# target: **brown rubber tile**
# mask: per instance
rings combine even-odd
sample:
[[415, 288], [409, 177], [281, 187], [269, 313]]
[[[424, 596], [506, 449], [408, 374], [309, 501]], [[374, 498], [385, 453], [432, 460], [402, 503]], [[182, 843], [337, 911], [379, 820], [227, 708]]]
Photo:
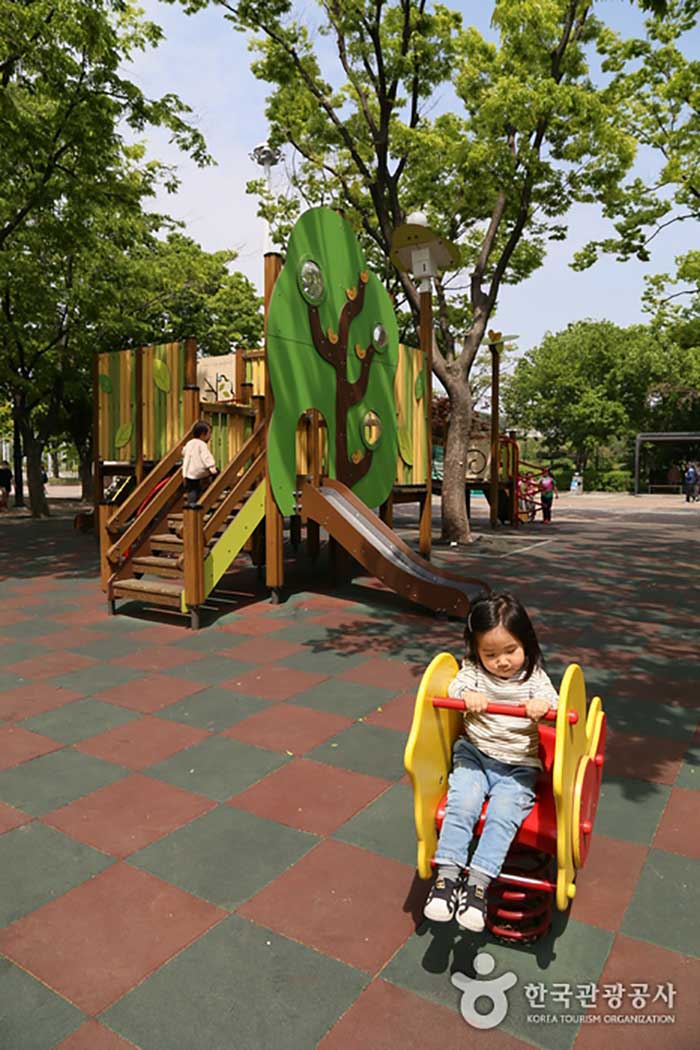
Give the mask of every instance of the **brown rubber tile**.
[[59, 749], [63, 745], [40, 734], [27, 730], [20, 726], [6, 725], [0, 728], [0, 770], [8, 769], [37, 757]]
[[37, 682], [8, 689], [0, 694], [0, 718], [10, 721], [23, 720], [56, 708], [82, 698], [84, 694], [69, 689], [61, 688], [46, 682]]
[[594, 833], [589, 853], [584, 866], [578, 873], [576, 884], [576, 894], [572, 907], [572, 917], [579, 921], [613, 931], [619, 930], [625, 912], [633, 896], [640, 873], [648, 855], [648, 847], [638, 843], [623, 841]]
[[96, 698], [101, 699], [125, 708], [147, 714], [163, 709], [202, 690], [206, 686], [189, 679], [183, 679], [172, 676], [153, 674], [138, 680], [138, 689], [130, 682], [102, 689], [96, 694]]
[[700, 860], [700, 824], [698, 814], [698, 792], [678, 787], [673, 787], [652, 844], [654, 848], [681, 854], [695, 860]]
[[252, 715], [223, 731], [220, 735], [272, 750], [297, 755], [306, 753], [352, 724], [352, 720], [339, 715], [299, 706], [292, 702], [280, 703]]
[[134, 720], [87, 739], [76, 745], [76, 749], [86, 754], [135, 770], [154, 765], [189, 747], [199, 743], [210, 736], [206, 730], [146, 715], [142, 718]]
[[326, 675], [274, 665], [267, 666], [253, 669], [219, 683], [221, 688], [273, 701], [283, 701], [325, 680]]

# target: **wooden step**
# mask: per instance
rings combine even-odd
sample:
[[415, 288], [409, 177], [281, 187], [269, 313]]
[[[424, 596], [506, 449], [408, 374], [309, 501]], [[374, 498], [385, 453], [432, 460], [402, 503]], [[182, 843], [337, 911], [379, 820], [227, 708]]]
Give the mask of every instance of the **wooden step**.
[[181, 609], [181, 597], [184, 583], [169, 583], [161, 582], [155, 579], [143, 580], [128, 579], [116, 581], [113, 585], [112, 591], [114, 598], [121, 597], [126, 597], [143, 600], [158, 605]]
[[151, 537], [151, 546], [153, 550], [160, 549], [180, 553], [183, 547], [183, 542], [181, 538], [172, 533], [166, 533], [164, 534], [158, 534]]
[[163, 577], [176, 577], [181, 578], [182, 574], [181, 568], [178, 565], [178, 558], [174, 557], [160, 557], [151, 555], [134, 558], [132, 563], [134, 568], [140, 572]]

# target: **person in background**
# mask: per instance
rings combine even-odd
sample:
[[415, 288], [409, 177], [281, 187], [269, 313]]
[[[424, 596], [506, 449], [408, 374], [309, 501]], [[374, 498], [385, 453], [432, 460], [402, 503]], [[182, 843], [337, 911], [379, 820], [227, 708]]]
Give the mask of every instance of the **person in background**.
[[197, 504], [204, 486], [204, 481], [213, 477], [218, 473], [214, 458], [208, 446], [211, 435], [211, 428], [207, 423], [200, 421], [193, 426], [193, 437], [184, 445], [183, 454], [182, 474], [184, 481], [186, 503], [187, 507], [193, 507]]
[[9, 498], [11, 490], [13, 475], [10, 467], [8, 461], [2, 460], [0, 463], [0, 511], [7, 509], [9, 504]]
[[698, 478], [696, 469], [693, 463], [688, 461], [684, 474], [685, 502], [696, 501], [697, 491], [697, 486]]
[[552, 506], [554, 498], [558, 498], [558, 491], [550, 468], [545, 468], [539, 483], [543, 514], [544, 524], [550, 524], [552, 519]]

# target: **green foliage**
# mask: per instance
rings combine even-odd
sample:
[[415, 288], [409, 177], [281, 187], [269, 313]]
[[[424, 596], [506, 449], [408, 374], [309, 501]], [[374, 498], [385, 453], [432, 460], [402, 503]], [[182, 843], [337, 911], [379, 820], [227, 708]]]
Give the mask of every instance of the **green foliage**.
[[611, 323], [586, 321], [569, 325], [565, 331], [547, 335], [540, 346], [527, 353], [504, 383], [504, 406], [510, 424], [540, 431], [549, 445], [573, 449], [579, 467], [596, 451], [616, 439], [629, 440], [642, 430], [691, 430], [700, 405], [700, 355], [694, 348], [686, 349], [671, 341], [667, 334], [639, 324], [623, 330]]

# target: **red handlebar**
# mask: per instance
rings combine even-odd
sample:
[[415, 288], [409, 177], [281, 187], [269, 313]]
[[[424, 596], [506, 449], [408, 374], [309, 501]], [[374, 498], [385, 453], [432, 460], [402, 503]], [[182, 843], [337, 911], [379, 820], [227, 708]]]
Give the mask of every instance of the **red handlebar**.
[[[489, 702], [484, 713], [507, 715], [518, 717], [527, 717], [525, 705], [512, 705], [495, 702]], [[465, 711], [464, 699], [446, 697], [432, 697], [432, 705], [437, 708], [445, 708]], [[557, 721], [557, 710], [550, 710], [542, 718], [546, 721]], [[570, 710], [568, 714], [568, 721], [571, 725], [578, 723], [578, 713]]]

